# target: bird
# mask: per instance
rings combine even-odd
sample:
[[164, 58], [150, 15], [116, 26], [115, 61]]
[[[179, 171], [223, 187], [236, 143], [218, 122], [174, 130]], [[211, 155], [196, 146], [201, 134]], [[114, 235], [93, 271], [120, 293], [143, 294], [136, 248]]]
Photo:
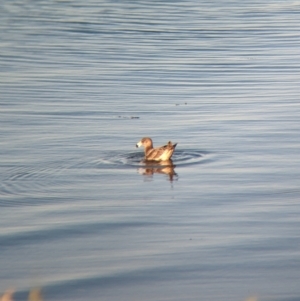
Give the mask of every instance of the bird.
[[166, 145], [156, 148], [153, 148], [153, 144], [152, 139], [148, 137], [143, 137], [136, 145], [136, 147], [140, 147], [143, 146], [144, 148], [145, 157], [145, 161], [165, 161], [170, 160], [176, 147], [177, 143], [173, 144], [170, 140]]

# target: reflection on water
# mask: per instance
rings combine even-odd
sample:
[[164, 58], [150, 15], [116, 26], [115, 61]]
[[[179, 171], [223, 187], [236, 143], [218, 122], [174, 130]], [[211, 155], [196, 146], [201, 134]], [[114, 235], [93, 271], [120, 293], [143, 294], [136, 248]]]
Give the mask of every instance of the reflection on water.
[[[124, 167], [137, 167], [144, 164], [153, 165], [154, 163], [159, 161], [148, 161], [148, 162], [144, 160], [144, 153], [140, 152], [127, 152], [115, 151], [108, 154], [99, 155], [95, 163], [98, 168], [106, 168], [109, 166], [118, 167], [122, 169]], [[180, 149], [175, 151], [171, 160], [167, 161], [160, 161], [162, 163], [156, 163], [160, 166], [175, 165], [179, 167], [190, 166], [201, 164], [206, 164], [212, 162], [216, 160], [216, 156], [211, 152], [204, 151], [200, 150], [190, 149], [186, 149], [184, 150]]]
[[169, 181], [171, 181], [171, 182], [175, 179], [177, 179], [177, 174], [175, 170], [176, 165], [174, 165], [172, 160], [170, 159], [171, 160], [157, 162], [153, 161], [149, 162], [144, 160], [141, 163], [145, 166], [138, 168], [139, 173], [145, 176], [152, 178], [153, 175], [157, 173], [158, 174], [164, 174], [168, 176]]
[[[299, 279], [300, 172], [300, 108], [299, 3], [293, 0], [201, 1], [193, 0], [171, 1], [112, 1], [80, 0], [64, 1], [2, 0], [0, 6], [0, 211], [0, 291], [13, 285], [27, 297], [32, 278], [37, 279], [50, 300], [101, 300], [105, 301], [160, 300], [211, 300], [215, 301], [240, 300], [249, 295], [270, 296], [268, 300], [278, 300], [282, 296], [296, 301], [300, 293]], [[165, 165], [142, 162], [143, 154], [136, 151], [133, 144], [144, 135], [150, 136], [160, 146], [167, 136], [179, 143], [170, 163]]]

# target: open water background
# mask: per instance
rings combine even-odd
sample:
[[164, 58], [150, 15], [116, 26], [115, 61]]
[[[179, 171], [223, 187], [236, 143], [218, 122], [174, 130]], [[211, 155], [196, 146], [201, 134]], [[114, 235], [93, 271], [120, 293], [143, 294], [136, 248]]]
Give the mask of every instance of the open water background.
[[[16, 290], [15, 300], [26, 300], [30, 287], [41, 286], [45, 300], [173, 300], [225, 300], [238, 301], [254, 295], [260, 300], [300, 300], [300, 133], [300, 1], [191, 1], [63, 1], [3, 0], [0, 5], [0, 287], [0, 293], [13, 286]], [[156, 146], [170, 141], [179, 142], [173, 158], [174, 168], [141, 164], [143, 153], [134, 146], [144, 135], [152, 137]]]

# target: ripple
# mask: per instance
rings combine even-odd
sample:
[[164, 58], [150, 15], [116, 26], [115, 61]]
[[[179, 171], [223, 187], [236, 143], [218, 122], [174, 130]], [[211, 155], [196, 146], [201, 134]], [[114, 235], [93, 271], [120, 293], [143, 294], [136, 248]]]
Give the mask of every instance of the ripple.
[[61, 191], [66, 185], [66, 177], [70, 169], [68, 165], [64, 162], [60, 161], [55, 162], [51, 161], [44, 164], [20, 165], [6, 168], [5, 173], [0, 182], [0, 198], [1, 196], [0, 206], [25, 204], [32, 205], [41, 202], [38, 200], [51, 200], [59, 195]]
[[[112, 154], [112, 153], [97, 160], [96, 163], [99, 168], [104, 167], [108, 167], [109, 165], [112, 167], [139, 167], [147, 165], [148, 167], [152, 164], [157, 167], [158, 162], [147, 162], [147, 163], [143, 160], [145, 155], [141, 152], [133, 152], [131, 153], [116, 153]], [[188, 150], [184, 151], [178, 150], [180, 151], [176, 151], [172, 157], [172, 165], [176, 166], [176, 167], [192, 165], [208, 163], [212, 158], [212, 154], [206, 151], [196, 150]], [[164, 162], [160, 162], [159, 165], [163, 167], [171, 165], [169, 161]]]
[[210, 152], [198, 150], [189, 150], [185, 151], [179, 151], [173, 154], [173, 160], [177, 166], [186, 166], [190, 165], [203, 164], [207, 163], [212, 160], [212, 155]]
[[177, 176], [175, 169], [186, 166], [192, 166], [198, 164], [204, 164], [211, 160], [212, 155], [206, 151], [196, 150], [177, 150], [173, 155], [172, 160], [161, 162], [146, 162], [143, 160], [144, 156], [143, 152], [138, 151], [127, 153], [121, 153], [117, 151], [103, 154], [100, 158], [89, 158], [77, 157], [54, 161], [49, 161], [44, 164], [21, 165], [7, 168], [5, 174], [1, 180], [0, 185], [0, 195], [2, 199], [0, 207], [8, 204], [12, 205], [11, 200], [14, 200], [14, 205], [21, 203], [33, 204], [35, 199], [46, 199], [57, 196], [63, 197], [63, 192], [72, 187], [74, 181], [94, 175], [95, 169], [136, 169], [140, 174], [151, 177], [155, 174], [165, 174], [172, 182]]

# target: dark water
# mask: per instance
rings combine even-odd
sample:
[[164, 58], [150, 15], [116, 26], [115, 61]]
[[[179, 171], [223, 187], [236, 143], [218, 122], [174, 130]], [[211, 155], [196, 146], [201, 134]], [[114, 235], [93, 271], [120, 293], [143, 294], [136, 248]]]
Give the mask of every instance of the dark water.
[[[254, 296], [259, 300], [284, 300], [295, 301], [300, 299], [300, 203], [300, 100], [300, 4], [296, 1], [91, 1], [5, 1], [0, 4], [0, 233], [0, 293], [12, 286], [16, 289], [15, 300], [25, 300], [31, 287], [42, 287], [45, 300], [241, 300]], [[171, 140], [179, 143], [173, 158], [173, 166], [149, 166], [142, 162], [143, 152], [134, 146], [144, 136], [151, 136], [157, 146]]]

